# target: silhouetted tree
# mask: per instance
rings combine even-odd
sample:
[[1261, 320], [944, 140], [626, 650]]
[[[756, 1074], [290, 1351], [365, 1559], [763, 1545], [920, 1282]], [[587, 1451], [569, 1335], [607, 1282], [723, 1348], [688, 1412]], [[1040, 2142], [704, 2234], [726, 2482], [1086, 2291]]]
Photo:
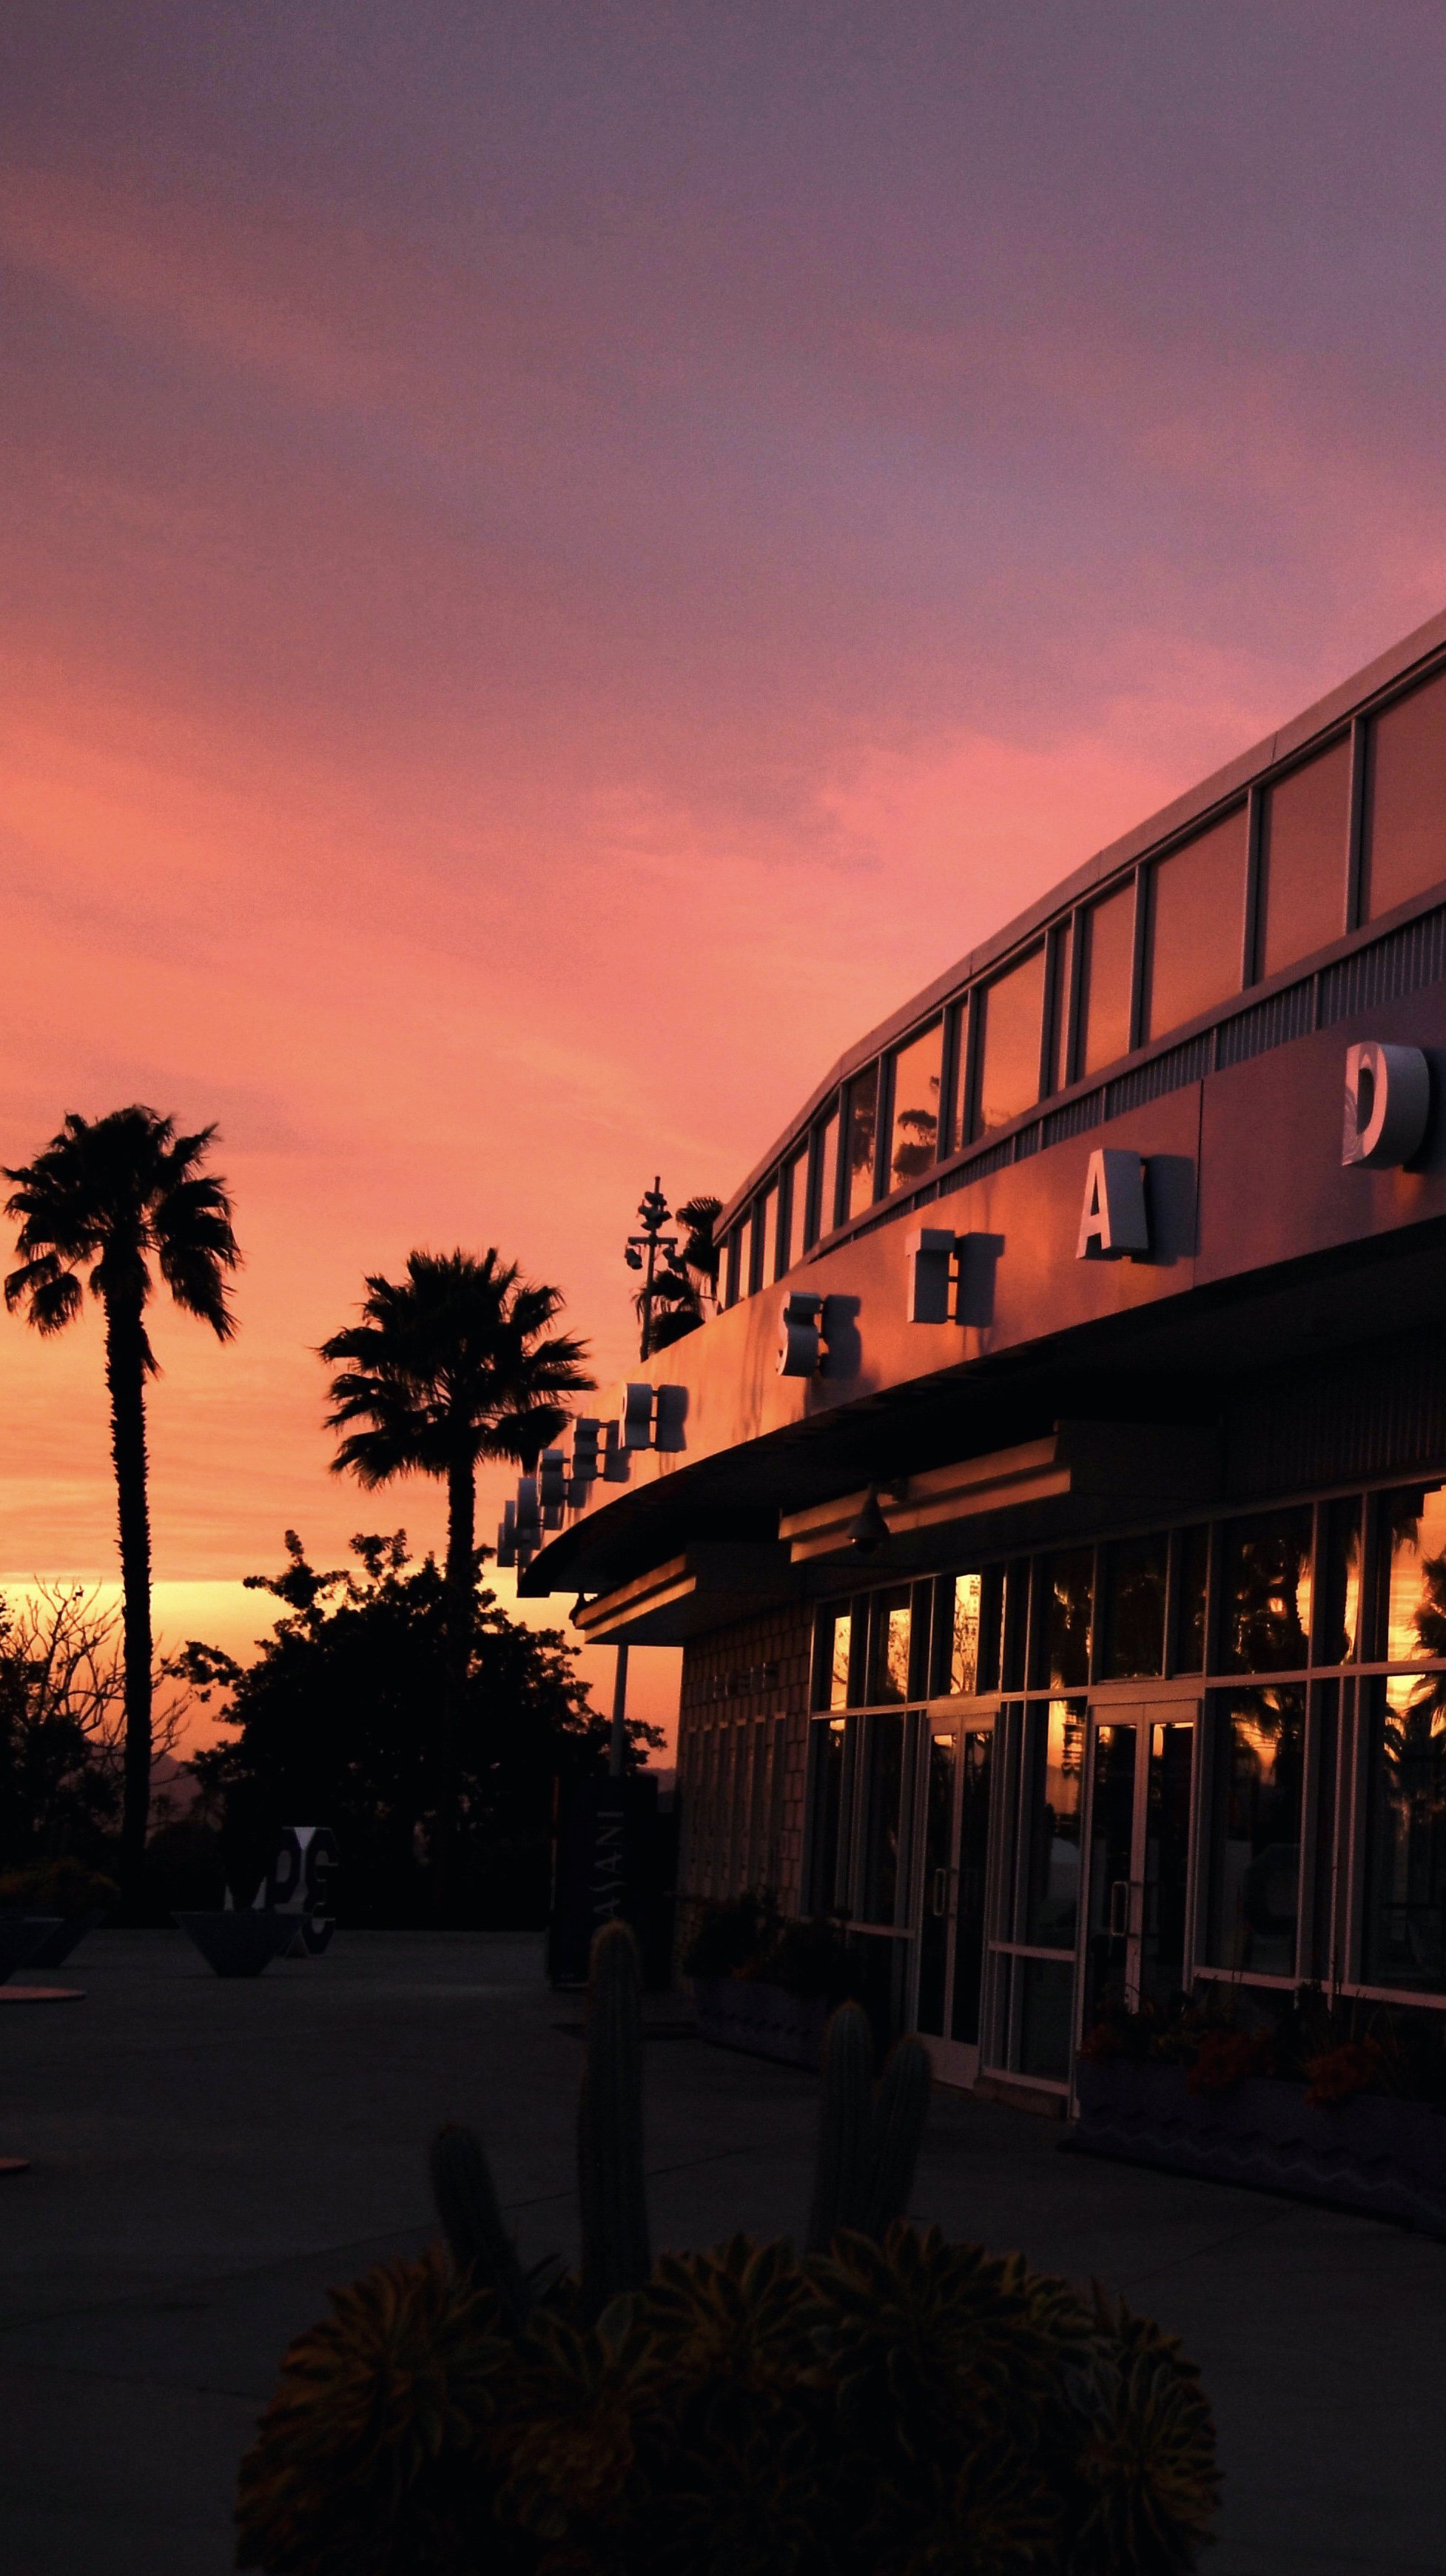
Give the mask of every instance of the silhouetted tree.
[[4, 1282], [7, 1309], [23, 1308], [41, 1335], [58, 1333], [83, 1309], [82, 1272], [102, 1308], [122, 1575], [126, 1732], [120, 1881], [128, 1906], [139, 1901], [149, 1807], [152, 1752], [151, 1558], [144, 1386], [159, 1370], [145, 1324], [154, 1261], [175, 1303], [227, 1340], [235, 1330], [226, 1277], [240, 1262], [225, 1183], [202, 1168], [216, 1128], [178, 1136], [173, 1121], [138, 1103], [91, 1122], [73, 1114], [31, 1165], [5, 1171], [14, 1186], [6, 1212], [18, 1222], [18, 1266]]
[[[286, 1533], [287, 1564], [279, 1576], [246, 1578], [282, 1605], [273, 1630], [244, 1670], [209, 1648], [193, 1648], [198, 1680], [229, 1679], [233, 1696], [225, 1723], [236, 1737], [193, 1758], [209, 1802], [249, 1828], [263, 1863], [283, 1822], [317, 1822], [336, 1830], [340, 1853], [339, 1905], [349, 1923], [416, 1921], [428, 1910], [426, 1851], [435, 1848], [444, 1814], [450, 1814], [459, 1863], [453, 1902], [458, 1918], [521, 1926], [545, 1920], [553, 1780], [602, 1766], [611, 1734], [608, 1720], [592, 1708], [560, 1632], [536, 1630], [508, 1617], [479, 1579], [474, 1582], [472, 1632], [466, 1673], [460, 1767], [454, 1768], [441, 1724], [450, 1638], [446, 1584], [432, 1557], [413, 1565], [400, 1532], [354, 1537], [350, 1568], [313, 1569], [295, 1532]], [[634, 1766], [657, 1731], [631, 1726], [626, 1760]]]
[[[327, 1427], [344, 1433], [332, 1470], [353, 1473], [367, 1490], [417, 1472], [446, 1482], [448, 1518], [445, 1582], [448, 1645], [442, 1733], [443, 1777], [458, 1781], [478, 1558], [475, 1539], [476, 1473], [481, 1459], [513, 1460], [530, 1469], [568, 1418], [556, 1399], [591, 1388], [583, 1342], [548, 1330], [565, 1303], [559, 1289], [529, 1283], [491, 1247], [484, 1255], [410, 1253], [403, 1281], [369, 1275], [361, 1322], [330, 1337], [319, 1354], [335, 1367]], [[434, 1887], [438, 1920], [448, 1920], [454, 1897], [455, 1799], [443, 1796], [438, 1813]]]

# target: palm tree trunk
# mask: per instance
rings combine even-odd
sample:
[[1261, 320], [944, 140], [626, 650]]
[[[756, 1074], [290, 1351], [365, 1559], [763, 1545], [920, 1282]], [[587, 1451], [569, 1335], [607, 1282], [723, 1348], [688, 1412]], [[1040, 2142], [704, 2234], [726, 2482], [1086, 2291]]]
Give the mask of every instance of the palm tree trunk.
[[438, 1789], [436, 1862], [433, 1890], [434, 1919], [443, 1926], [456, 1921], [460, 1908], [459, 1872], [461, 1779], [468, 1675], [473, 1627], [475, 1539], [475, 1462], [470, 1455], [452, 1459], [448, 1473], [448, 1538], [445, 1575], [445, 1652], [441, 1752]]
[[109, 1296], [105, 1305], [105, 1367], [111, 1418], [111, 1447], [116, 1479], [122, 1584], [125, 1730], [123, 1806], [120, 1874], [124, 1909], [131, 1917], [139, 1910], [150, 1801], [152, 1733], [151, 1545], [148, 1510], [143, 1331], [140, 1302]]

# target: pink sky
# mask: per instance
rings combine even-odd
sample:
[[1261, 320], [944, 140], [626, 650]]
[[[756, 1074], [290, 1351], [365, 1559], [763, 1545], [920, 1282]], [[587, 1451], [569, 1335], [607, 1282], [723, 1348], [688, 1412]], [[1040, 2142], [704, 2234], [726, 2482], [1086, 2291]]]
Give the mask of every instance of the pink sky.
[[[0, 28], [0, 259], [3, 269], [0, 879], [8, 973], [0, 1049], [0, 1158], [25, 1159], [71, 1107], [93, 1115], [138, 1096], [189, 1124], [217, 1119], [247, 1258], [233, 1348], [162, 1314], [153, 1420], [156, 1571], [177, 1586], [276, 1565], [286, 1525], [329, 1561], [354, 1528], [404, 1521], [421, 1545], [441, 1531], [436, 1494], [362, 1498], [328, 1477], [316, 1345], [411, 1245], [491, 1244], [563, 1287], [605, 1382], [626, 1369], [632, 1328], [619, 1250], [642, 1186], [729, 1191], [842, 1045], [1076, 862], [1440, 606], [1446, 594], [1445, 20], [1434, 5], [1112, 5], [548, 7], [414, 0], [238, 10], [197, 0], [13, 0]], [[95, 1326], [43, 1347], [16, 1320], [1, 1326], [0, 1573], [112, 1573], [112, 1506]]]

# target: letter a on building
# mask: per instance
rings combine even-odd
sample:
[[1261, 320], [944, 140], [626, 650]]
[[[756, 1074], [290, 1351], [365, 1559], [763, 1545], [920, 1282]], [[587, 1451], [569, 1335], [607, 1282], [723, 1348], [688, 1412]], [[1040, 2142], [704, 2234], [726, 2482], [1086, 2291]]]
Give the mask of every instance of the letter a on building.
[[1147, 1252], [1150, 1245], [1144, 1191], [1144, 1167], [1140, 1155], [1125, 1150], [1104, 1148], [1091, 1153], [1086, 1179], [1076, 1258], [1111, 1258]]

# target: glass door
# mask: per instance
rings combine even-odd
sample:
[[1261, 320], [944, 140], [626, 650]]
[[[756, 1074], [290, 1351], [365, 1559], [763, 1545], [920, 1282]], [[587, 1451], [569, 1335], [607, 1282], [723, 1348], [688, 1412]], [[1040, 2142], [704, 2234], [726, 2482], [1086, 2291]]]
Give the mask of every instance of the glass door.
[[924, 1732], [916, 2028], [927, 2044], [937, 2077], [948, 2083], [971, 2084], [978, 2069], [993, 1723], [925, 1717]]
[[1091, 1711], [1089, 1759], [1088, 1890], [1085, 1935], [1084, 2013], [1086, 2029], [1111, 2001], [1135, 2010], [1144, 2002], [1163, 2001], [1182, 1986], [1186, 1970], [1190, 1828], [1196, 1736], [1196, 1709], [1170, 1704]]

